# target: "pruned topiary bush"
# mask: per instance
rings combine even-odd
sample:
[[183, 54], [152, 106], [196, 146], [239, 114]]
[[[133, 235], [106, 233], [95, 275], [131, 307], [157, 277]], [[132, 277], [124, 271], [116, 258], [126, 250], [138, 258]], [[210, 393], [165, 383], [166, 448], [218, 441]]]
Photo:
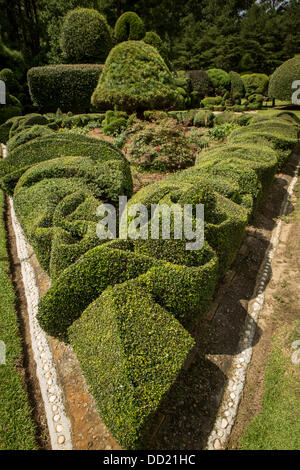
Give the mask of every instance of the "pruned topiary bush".
[[192, 90], [193, 92], [197, 93], [198, 98], [199, 102], [206, 96], [211, 96], [213, 93], [214, 89], [212, 81], [208, 74], [203, 70], [190, 70], [186, 72], [189, 76], [191, 80]]
[[214, 68], [206, 71], [207, 75], [211, 78], [212, 84], [217, 95], [224, 95], [230, 88], [231, 84], [231, 80], [229, 74], [225, 71], [221, 69]]
[[104, 65], [97, 64], [71, 65], [60, 64], [62, 65], [53, 65], [31, 68], [28, 72], [28, 84], [31, 97], [34, 105], [44, 112], [54, 112], [59, 108], [64, 112], [70, 111], [83, 113], [88, 112], [91, 106], [90, 103], [91, 96], [96, 86]]
[[241, 77], [243, 81], [245, 88], [246, 94], [246, 98], [248, 98], [252, 95], [266, 95], [267, 93], [268, 88], [269, 78], [267, 75], [259, 73], [255, 73], [253, 74], [246, 74]]
[[173, 383], [194, 343], [192, 339], [176, 319], [158, 304], [148, 292], [135, 280], [107, 290], [89, 306], [82, 316], [70, 329], [70, 339], [95, 398], [100, 415], [109, 426], [114, 435], [125, 448], [135, 448], [139, 447], [150, 417], [157, 408], [163, 397]]
[[108, 24], [104, 16], [100, 14], [97, 10], [86, 8], [78, 8], [68, 12], [65, 17], [62, 25], [60, 43], [63, 53], [69, 63], [100, 63], [104, 62], [112, 45], [112, 41]]
[[278, 67], [271, 76], [269, 85], [268, 94], [270, 97], [275, 98], [282, 100], [292, 102], [292, 95], [295, 90], [292, 87], [293, 82], [300, 79], [300, 55], [297, 55], [293, 58], [288, 60]]
[[[145, 36], [146, 31], [145, 30], [144, 24], [140, 17], [134, 12], [127, 11], [120, 16], [116, 22], [114, 31], [117, 42], [122, 42], [130, 40], [142, 40]], [[156, 40], [157, 43], [157, 37]]]
[[155, 48], [141, 41], [128, 41], [121, 43], [111, 50], [106, 62], [98, 84], [92, 96], [92, 103], [98, 107], [107, 107], [111, 109], [117, 106], [121, 109], [129, 112], [168, 108], [177, 105], [182, 102], [182, 98], [180, 94], [177, 90], [176, 85], [171, 73], [163, 60]]

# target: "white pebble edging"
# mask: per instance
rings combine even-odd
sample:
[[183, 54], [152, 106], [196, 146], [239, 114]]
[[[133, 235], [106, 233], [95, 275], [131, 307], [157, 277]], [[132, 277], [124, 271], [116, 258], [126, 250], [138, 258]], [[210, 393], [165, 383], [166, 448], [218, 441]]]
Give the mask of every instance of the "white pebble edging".
[[[227, 442], [237, 415], [239, 405], [242, 395], [246, 378], [247, 369], [252, 357], [252, 345], [256, 327], [256, 323], [260, 313], [263, 309], [265, 297], [263, 293], [266, 287], [268, 277], [271, 272], [271, 263], [277, 248], [281, 231], [282, 223], [281, 218], [276, 224], [273, 230], [269, 246], [261, 266], [255, 290], [256, 296], [251, 310], [248, 314], [243, 333], [238, 346], [238, 350], [242, 351], [234, 357], [228, 378], [228, 382], [224, 391], [223, 397], [214, 426], [208, 438], [207, 442], [206, 449], [211, 450], [220, 450], [225, 448]], [[285, 216], [288, 205], [289, 198], [292, 194], [299, 174], [300, 162], [299, 162], [294, 172], [294, 176], [287, 190], [286, 196], [281, 206], [280, 214]]]
[[[35, 274], [30, 262], [28, 244], [15, 214], [13, 201], [11, 197], [9, 198], [12, 224], [16, 239], [17, 252], [21, 267], [22, 275], [26, 298], [32, 349], [36, 365], [36, 373], [39, 383], [45, 410], [51, 443], [52, 450], [72, 450], [71, 431], [71, 427], [70, 422], [66, 414], [63, 402], [63, 395], [57, 381], [57, 376], [52, 354], [45, 333], [40, 327], [36, 317], [38, 312], [39, 293], [35, 278]], [[1, 144], [3, 157], [4, 159], [7, 154], [5, 145]]]

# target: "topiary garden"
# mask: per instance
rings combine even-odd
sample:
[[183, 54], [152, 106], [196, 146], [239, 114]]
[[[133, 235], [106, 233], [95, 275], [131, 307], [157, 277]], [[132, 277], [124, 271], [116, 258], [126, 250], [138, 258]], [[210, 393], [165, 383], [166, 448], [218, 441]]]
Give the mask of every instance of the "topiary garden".
[[[105, 17], [97, 11], [89, 8], [77, 8], [68, 12], [62, 21], [60, 43], [65, 63], [30, 67], [27, 73], [28, 87], [33, 106], [30, 113], [23, 113], [21, 101], [23, 88], [16, 73], [6, 67], [0, 71], [0, 78], [7, 85], [6, 106], [0, 109], [0, 140], [7, 148], [7, 157], [0, 160], [0, 182], [2, 190], [12, 197], [16, 215], [41, 267], [49, 276], [52, 284], [39, 303], [38, 322], [47, 334], [70, 345], [75, 352], [101, 418], [120, 445], [128, 449], [142, 449], [149, 423], [189, 359], [195, 343], [193, 331], [210, 307], [216, 288], [236, 258], [246, 233], [247, 224], [255, 217], [267, 195], [276, 173], [284, 167], [300, 136], [300, 122], [294, 113], [278, 112], [270, 115], [255, 113], [263, 107], [265, 95], [287, 101], [292, 82], [296, 79], [299, 56], [278, 67], [270, 78], [262, 73], [241, 74], [217, 68], [186, 70], [173, 70], [166, 45], [156, 32], [146, 32], [144, 21], [134, 12], [125, 12], [118, 18], [113, 31]], [[154, 239], [140, 235], [150, 233], [153, 204], [168, 207], [203, 204], [205, 208], [204, 243], [200, 250], [185, 250], [189, 238], [179, 239], [174, 236], [175, 216], [170, 217], [171, 240], [166, 240], [160, 232]], [[116, 207], [121, 196], [128, 198], [128, 217], [117, 208], [115, 232], [103, 239], [98, 236], [98, 209], [101, 204]], [[141, 203], [147, 212], [140, 222], [138, 237], [131, 239], [121, 236], [124, 226], [129, 232], [132, 222], [130, 211]], [[188, 217], [193, 228], [197, 222], [194, 209]], [[3, 48], [8, 64], [9, 53]]]

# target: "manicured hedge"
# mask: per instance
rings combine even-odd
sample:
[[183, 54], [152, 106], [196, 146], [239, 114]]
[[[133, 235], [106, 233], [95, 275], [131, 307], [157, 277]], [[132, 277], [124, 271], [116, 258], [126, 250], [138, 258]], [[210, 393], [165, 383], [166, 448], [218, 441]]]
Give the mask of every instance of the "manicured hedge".
[[34, 105], [44, 112], [55, 112], [58, 108], [65, 112], [69, 111], [83, 113], [88, 112], [91, 106], [90, 103], [91, 96], [97, 84], [98, 80], [104, 66], [100, 64], [69, 65], [61, 64], [59, 65], [53, 65], [31, 68], [27, 75], [30, 94]]
[[148, 292], [135, 280], [108, 289], [94, 302], [87, 309], [79, 320], [73, 324], [69, 331], [72, 345], [77, 355], [94, 397], [101, 417], [124, 448], [140, 448], [142, 438], [149, 419], [176, 378], [194, 344], [192, 339], [176, 319], [158, 304]]
[[109, 27], [105, 17], [96, 10], [87, 8], [77, 8], [68, 12], [64, 18], [61, 30], [60, 43], [63, 53], [69, 63], [103, 63], [107, 56], [112, 45], [112, 40]]
[[40, 137], [52, 134], [53, 131], [46, 126], [40, 125], [37, 124], [24, 129], [19, 132], [10, 139], [7, 145], [7, 148], [8, 152], [11, 152], [18, 147], [23, 144], [38, 137]]

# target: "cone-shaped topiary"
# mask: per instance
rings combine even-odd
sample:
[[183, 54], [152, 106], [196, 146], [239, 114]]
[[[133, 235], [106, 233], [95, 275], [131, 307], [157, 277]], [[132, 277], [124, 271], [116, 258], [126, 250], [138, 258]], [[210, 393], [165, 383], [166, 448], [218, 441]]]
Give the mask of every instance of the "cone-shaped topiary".
[[104, 16], [94, 9], [78, 8], [77, 9], [69, 11], [65, 17], [61, 30], [60, 43], [63, 52], [69, 62], [76, 63], [87, 63], [104, 62], [112, 45], [112, 41], [108, 25]]
[[134, 12], [128, 11], [121, 15], [117, 21], [115, 25], [114, 31], [117, 42], [121, 42], [129, 40], [140, 40], [144, 38], [145, 34], [145, 29], [144, 24], [140, 17]]
[[280, 100], [285, 100], [292, 101], [292, 94], [296, 90], [292, 88], [293, 81], [300, 80], [300, 53], [293, 58], [288, 60], [278, 67], [275, 71], [270, 78], [269, 89], [268, 93], [270, 97], [279, 99]]
[[136, 111], [138, 112], [149, 109], [164, 109], [181, 104], [182, 98], [180, 94], [177, 90], [173, 76], [160, 55], [155, 48], [141, 41], [128, 41], [117, 45], [110, 53], [108, 57], [96, 88], [92, 96], [92, 102], [95, 106], [112, 108], [116, 105], [122, 110], [130, 112]]

